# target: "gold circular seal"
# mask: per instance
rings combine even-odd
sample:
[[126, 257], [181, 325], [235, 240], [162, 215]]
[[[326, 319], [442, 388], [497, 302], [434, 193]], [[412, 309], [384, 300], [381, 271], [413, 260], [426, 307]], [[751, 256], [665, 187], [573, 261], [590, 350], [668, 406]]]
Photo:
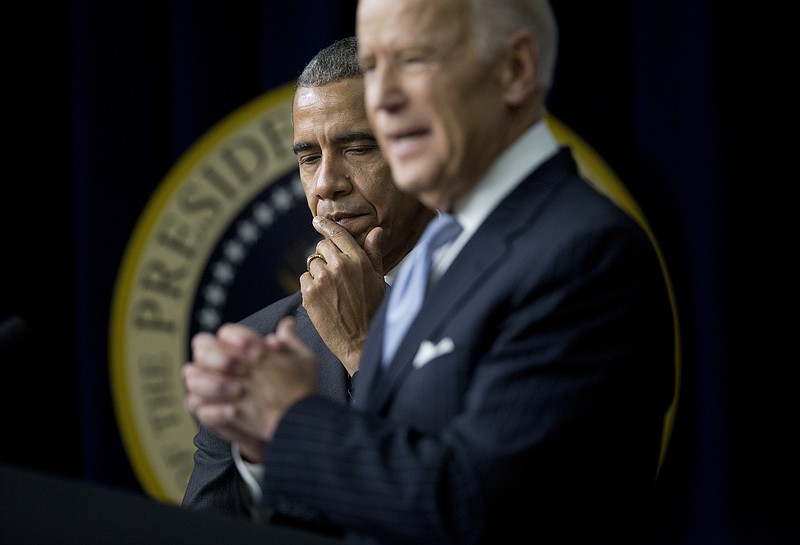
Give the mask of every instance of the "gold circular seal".
[[193, 437], [198, 427], [183, 405], [184, 392], [179, 369], [188, 360], [188, 341], [196, 330], [214, 330], [225, 319], [217, 312], [236, 273], [235, 263], [242, 261], [256, 239], [280, 220], [281, 213], [296, 204], [302, 207], [306, 224], [308, 212], [299, 182], [276, 188], [261, 202], [253, 203], [278, 180], [296, 172], [297, 164], [292, 150], [291, 107], [292, 85], [287, 84], [248, 103], [220, 122], [190, 148], [160, 184], [140, 218], [127, 247], [115, 286], [110, 325], [110, 372], [113, 398], [119, 428], [134, 471], [147, 493], [165, 502], [179, 503], [193, 466]]
[[[122, 439], [135, 473], [147, 494], [166, 503], [180, 504], [192, 469], [197, 423], [185, 409], [181, 367], [188, 360], [190, 337], [199, 330], [213, 331], [225, 321], [235, 321], [298, 288], [308, 250], [314, 236], [292, 149], [291, 104], [293, 84], [286, 84], [237, 109], [196, 142], [168, 173], [144, 209], [126, 249], [115, 287], [110, 324], [110, 372], [113, 401]], [[642, 225], [662, 256], [642, 211], [612, 170], [583, 140], [551, 115], [548, 122], [558, 140], [571, 146], [582, 172]], [[267, 278], [273, 278], [274, 290], [254, 297], [251, 286], [268, 284]], [[291, 209], [297, 209], [301, 219], [281, 233]], [[669, 438], [675, 402], [665, 420], [664, 447]], [[285, 267], [263, 256], [287, 255]], [[663, 257], [662, 266], [671, 297], [672, 291]], [[245, 260], [261, 255], [260, 260], [245, 267]], [[274, 245], [270, 251], [259, 248], [258, 243]], [[304, 236], [296, 235], [303, 228], [308, 229]], [[244, 300], [253, 306], [236, 306]]]

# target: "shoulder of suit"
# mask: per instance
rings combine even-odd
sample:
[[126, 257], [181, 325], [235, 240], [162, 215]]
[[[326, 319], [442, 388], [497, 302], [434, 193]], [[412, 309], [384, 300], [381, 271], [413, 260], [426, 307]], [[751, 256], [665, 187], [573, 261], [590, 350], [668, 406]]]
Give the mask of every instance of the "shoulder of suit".
[[262, 335], [275, 330], [279, 320], [285, 316], [290, 314], [294, 314], [302, 302], [302, 295], [300, 291], [296, 292], [276, 301], [240, 320], [239, 323], [253, 329]]

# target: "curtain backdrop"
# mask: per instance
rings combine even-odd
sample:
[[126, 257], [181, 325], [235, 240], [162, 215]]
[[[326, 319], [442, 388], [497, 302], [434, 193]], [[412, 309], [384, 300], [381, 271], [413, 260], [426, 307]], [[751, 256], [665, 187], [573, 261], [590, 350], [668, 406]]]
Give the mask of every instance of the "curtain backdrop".
[[[159, 184], [190, 147], [237, 108], [293, 80], [306, 61], [323, 46], [354, 32], [355, 1], [164, 0], [159, 2], [70, 0], [46, 7], [14, 5], [7, 17], [6, 72], [8, 131], [3, 207], [2, 364], [7, 376], [3, 414], [9, 422], [2, 461], [145, 493], [131, 466], [114, 413], [109, 376], [109, 323], [114, 285], [132, 231]], [[555, 0], [554, 4], [561, 26], [561, 52], [550, 109], [606, 160], [640, 204], [665, 254], [677, 298], [683, 338], [683, 375], [675, 431], [658, 487], [663, 544], [776, 543], [789, 533], [787, 510], [772, 491], [789, 473], [788, 455], [774, 432], [781, 430], [781, 408], [772, 391], [769, 361], [753, 372], [749, 340], [759, 325], [735, 311], [733, 300], [748, 304], [756, 297], [741, 289], [742, 245], [753, 245], [738, 220], [744, 189], [732, 181], [744, 166], [731, 141], [733, 101], [727, 92], [734, 79], [737, 35], [714, 0], [628, 1]]]

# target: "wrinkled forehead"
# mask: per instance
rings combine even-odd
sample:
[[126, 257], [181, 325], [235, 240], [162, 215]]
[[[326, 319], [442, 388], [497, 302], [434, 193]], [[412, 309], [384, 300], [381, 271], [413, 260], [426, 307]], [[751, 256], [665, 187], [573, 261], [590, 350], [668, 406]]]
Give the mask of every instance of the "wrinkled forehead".
[[463, 45], [469, 38], [472, 29], [470, 1], [466, 0], [359, 0], [356, 16], [356, 31], [358, 39], [360, 57], [390, 52], [411, 47], [428, 47], [435, 48], [447, 46]]
[[292, 118], [295, 138], [308, 139], [310, 134], [320, 131], [331, 131], [336, 132], [351, 131], [371, 133], [366, 113], [364, 101], [364, 87], [362, 78], [351, 78], [319, 86], [307, 87], [299, 87], [295, 93], [292, 108]]
[[349, 110], [364, 110], [364, 87], [362, 78], [348, 78], [319, 86], [298, 87], [295, 92], [292, 106], [294, 114], [305, 111], [342, 109]]

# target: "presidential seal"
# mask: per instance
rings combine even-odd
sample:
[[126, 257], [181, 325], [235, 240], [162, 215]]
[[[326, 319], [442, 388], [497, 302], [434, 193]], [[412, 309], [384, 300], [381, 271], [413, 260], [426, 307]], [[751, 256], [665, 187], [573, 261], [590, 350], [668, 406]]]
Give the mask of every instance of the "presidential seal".
[[[291, 105], [293, 84], [287, 84], [248, 103], [220, 122], [190, 148], [161, 182], [140, 218], [127, 246], [115, 288], [110, 325], [110, 373], [114, 406], [124, 445], [136, 475], [147, 494], [166, 503], [180, 504], [193, 467], [194, 443], [198, 425], [185, 409], [181, 368], [190, 358], [189, 339], [198, 331], [214, 331], [225, 322], [234, 322], [299, 289], [299, 277], [319, 237], [311, 225], [311, 218], [297, 173], [297, 162], [292, 150]], [[642, 225], [661, 256], [661, 252], [639, 207], [615, 174], [587, 144], [561, 122], [550, 115], [548, 121], [558, 141], [571, 146], [580, 167], [587, 178]], [[676, 379], [679, 372], [678, 322], [669, 277], [662, 258], [662, 268], [672, 298], [676, 332]], [[675, 399], [665, 422], [662, 456], [670, 435], [678, 391], [676, 382]]]
[[142, 214], [128, 244], [115, 287], [110, 326], [110, 373], [115, 411], [126, 451], [136, 474], [147, 494], [167, 503], [180, 503], [193, 466], [193, 439], [198, 425], [183, 406], [182, 366], [189, 358], [189, 340], [197, 331], [215, 331], [222, 323], [236, 321], [299, 288], [299, 276], [304, 270], [306, 256], [320, 236], [311, 228], [310, 215], [297, 173], [297, 161], [292, 151], [291, 104], [293, 84], [287, 84], [248, 103], [216, 125], [189, 149], [162, 181]]

